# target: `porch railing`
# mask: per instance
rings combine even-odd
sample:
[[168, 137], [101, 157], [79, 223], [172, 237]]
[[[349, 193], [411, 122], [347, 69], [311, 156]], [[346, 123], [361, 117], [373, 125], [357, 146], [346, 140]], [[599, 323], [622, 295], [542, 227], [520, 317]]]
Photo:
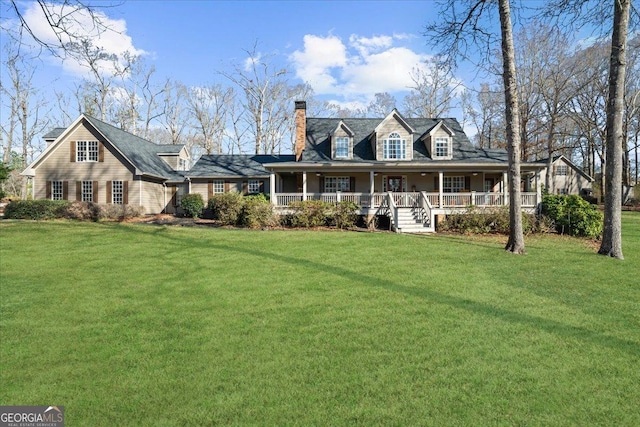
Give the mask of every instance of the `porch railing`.
[[[470, 205], [474, 205], [483, 207], [500, 206], [505, 205], [505, 195], [501, 192], [483, 192], [449, 193], [442, 193], [442, 206], [439, 204], [439, 192], [396, 192], [374, 193], [340, 192], [336, 193], [306, 193], [307, 200], [321, 200], [328, 202], [350, 201], [362, 208], [378, 208], [383, 206], [385, 198], [392, 197], [395, 207], [414, 207], [420, 204], [420, 198], [427, 200], [432, 208], [463, 208]], [[273, 201], [274, 205], [281, 207], [289, 206], [291, 202], [300, 201], [304, 198], [304, 193], [276, 193]], [[536, 192], [521, 192], [522, 207], [535, 207], [538, 202]]]

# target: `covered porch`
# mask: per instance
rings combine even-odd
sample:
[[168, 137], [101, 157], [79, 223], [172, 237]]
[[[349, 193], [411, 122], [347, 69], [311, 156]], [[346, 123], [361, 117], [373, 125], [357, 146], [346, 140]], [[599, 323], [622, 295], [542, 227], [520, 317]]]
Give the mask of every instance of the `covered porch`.
[[[373, 214], [391, 201], [397, 208], [412, 208], [425, 201], [436, 214], [445, 214], [457, 211], [467, 206], [492, 207], [508, 205], [509, 201], [506, 170], [447, 170], [431, 171], [397, 170], [341, 171], [334, 168], [319, 168], [314, 170], [270, 172], [270, 198], [276, 208], [285, 209], [293, 202], [307, 200], [322, 200], [328, 202], [350, 201], [357, 205], [363, 214]], [[539, 169], [522, 170], [521, 199], [522, 207], [532, 211], [541, 201], [541, 182]]]

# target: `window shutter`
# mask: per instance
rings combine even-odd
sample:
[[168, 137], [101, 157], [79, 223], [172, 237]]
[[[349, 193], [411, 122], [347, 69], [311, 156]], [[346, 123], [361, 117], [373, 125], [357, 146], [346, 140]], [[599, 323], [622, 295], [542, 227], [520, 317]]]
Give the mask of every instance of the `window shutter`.
[[92, 199], [94, 203], [98, 203], [98, 181], [93, 181], [92, 186]]
[[439, 189], [438, 176], [434, 176], [434, 191], [439, 191]]
[[383, 192], [387, 192], [388, 190], [388, 178], [389, 177], [385, 176], [383, 178]]
[[82, 181], [76, 181], [76, 199], [77, 201], [81, 201], [82, 199]]
[[46, 199], [49, 199], [49, 201], [52, 197], [52, 181], [46, 181]]
[[244, 195], [248, 194], [248, 181], [243, 181], [242, 184], [242, 192]]
[[355, 177], [353, 176], [351, 176], [349, 180], [349, 191], [351, 192], [355, 192]]
[[106, 202], [107, 204], [111, 204], [112, 202], [112, 181], [106, 181]]
[[123, 204], [128, 204], [128, 181], [123, 181]]
[[76, 160], [76, 141], [70, 141], [70, 162], [75, 162]]
[[98, 142], [98, 161], [100, 162], [104, 162], [104, 145], [102, 142]]
[[303, 182], [302, 173], [297, 173], [296, 176], [296, 182], [297, 192], [300, 193], [303, 191]]
[[229, 192], [230, 191], [231, 183], [229, 181], [225, 181], [224, 186], [225, 192]]
[[262, 180], [260, 181], [259, 182], [259, 192], [261, 193], [265, 193], [265, 182], [266, 181]]
[[471, 183], [471, 178], [468, 176], [466, 176], [465, 179], [465, 189], [466, 191], [470, 191], [471, 190], [470, 181]]
[[68, 200], [68, 181], [63, 181], [63, 200]]
[[210, 200], [213, 198], [214, 192], [214, 185], [212, 180], [209, 180], [208, 183], [208, 200]]
[[319, 192], [322, 193], [325, 191], [325, 180], [324, 176], [321, 176], [319, 179]]

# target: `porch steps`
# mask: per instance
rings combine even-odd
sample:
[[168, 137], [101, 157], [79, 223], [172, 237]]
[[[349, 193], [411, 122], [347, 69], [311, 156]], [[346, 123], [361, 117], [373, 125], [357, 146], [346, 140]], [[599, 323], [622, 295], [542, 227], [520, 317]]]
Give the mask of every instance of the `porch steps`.
[[435, 231], [433, 225], [424, 224], [419, 218], [412, 208], [398, 208], [398, 225], [395, 227], [397, 232], [406, 233], [427, 233]]

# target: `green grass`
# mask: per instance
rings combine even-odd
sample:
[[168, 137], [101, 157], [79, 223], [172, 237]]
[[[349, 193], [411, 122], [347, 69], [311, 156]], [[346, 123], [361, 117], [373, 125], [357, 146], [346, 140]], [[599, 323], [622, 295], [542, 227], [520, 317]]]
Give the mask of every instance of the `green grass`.
[[376, 233], [225, 230], [221, 229], [59, 222], [1, 222], [0, 405], [64, 405], [68, 425], [399, 425], [595, 425], [640, 426], [640, 214], [623, 213], [624, 262], [600, 256], [582, 240], [556, 236], [528, 237], [526, 257], [505, 253], [503, 237], [417, 236]]

